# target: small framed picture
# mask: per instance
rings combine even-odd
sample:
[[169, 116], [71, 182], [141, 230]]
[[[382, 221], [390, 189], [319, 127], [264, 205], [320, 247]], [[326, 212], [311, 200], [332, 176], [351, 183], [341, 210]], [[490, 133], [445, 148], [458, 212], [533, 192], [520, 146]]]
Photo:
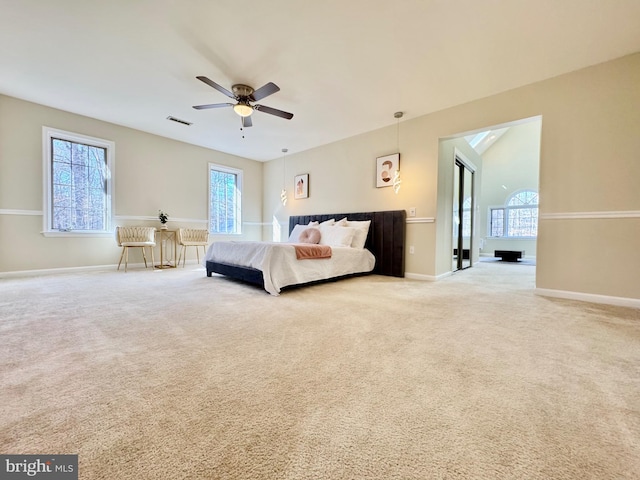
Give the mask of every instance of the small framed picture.
[[396, 153], [377, 158], [376, 181], [376, 187], [389, 187], [393, 185], [393, 179], [396, 172], [399, 168], [400, 154]]
[[309, 174], [302, 174], [300, 175], [296, 175], [294, 179], [294, 199], [301, 199], [308, 198], [309, 194]]

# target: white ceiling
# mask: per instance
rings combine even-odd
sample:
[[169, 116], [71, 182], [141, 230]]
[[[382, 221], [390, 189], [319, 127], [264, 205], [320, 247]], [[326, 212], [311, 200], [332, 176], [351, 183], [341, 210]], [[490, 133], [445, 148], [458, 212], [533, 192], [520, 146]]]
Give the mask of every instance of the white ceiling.
[[[173, 0], [0, 0], [0, 93], [259, 161], [279, 158], [283, 147], [294, 153], [396, 123], [394, 112], [405, 111], [405, 120], [635, 52], [640, 51], [640, 0]], [[258, 102], [296, 115], [288, 121], [262, 112], [253, 112], [253, 127], [240, 131], [240, 119], [231, 108], [194, 111], [193, 105], [231, 101], [227, 97], [196, 79], [201, 74], [230, 90], [233, 83], [244, 83], [256, 88], [274, 81], [282, 90]], [[194, 123], [188, 127], [165, 119], [170, 115]]]

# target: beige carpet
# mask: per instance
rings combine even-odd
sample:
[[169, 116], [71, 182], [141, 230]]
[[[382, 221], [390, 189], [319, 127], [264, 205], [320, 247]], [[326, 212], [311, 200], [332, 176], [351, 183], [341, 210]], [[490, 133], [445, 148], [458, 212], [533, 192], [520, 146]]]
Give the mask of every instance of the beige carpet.
[[436, 283], [372, 276], [288, 291], [279, 297], [220, 277], [207, 278], [200, 267], [160, 271], [139, 269], [0, 280], [0, 454], [78, 453], [81, 479], [598, 479], [632, 479], [640, 476], [640, 310], [545, 298], [533, 294], [535, 266], [484, 263]]

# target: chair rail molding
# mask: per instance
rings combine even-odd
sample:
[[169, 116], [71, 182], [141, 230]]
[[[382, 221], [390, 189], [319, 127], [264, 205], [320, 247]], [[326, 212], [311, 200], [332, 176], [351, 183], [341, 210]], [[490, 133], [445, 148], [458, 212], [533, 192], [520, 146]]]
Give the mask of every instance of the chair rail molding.
[[628, 211], [611, 211], [589, 212], [569, 212], [547, 213], [541, 213], [538, 219], [549, 220], [584, 219], [611, 219], [634, 218], [640, 218], [640, 211], [636, 210], [630, 210]]
[[16, 209], [0, 209], [0, 215], [12, 215], [35, 216], [42, 216], [44, 211], [40, 210], [36, 210]]
[[[125, 215], [115, 215], [113, 220], [138, 221], [158, 221], [158, 216], [147, 216]], [[181, 222], [182, 223], [201, 223], [205, 224], [209, 222], [205, 219], [200, 219], [184, 218], [170, 217], [169, 221], [173, 223]]]
[[435, 223], [435, 217], [410, 217], [406, 219], [406, 223], [408, 224], [425, 223]]

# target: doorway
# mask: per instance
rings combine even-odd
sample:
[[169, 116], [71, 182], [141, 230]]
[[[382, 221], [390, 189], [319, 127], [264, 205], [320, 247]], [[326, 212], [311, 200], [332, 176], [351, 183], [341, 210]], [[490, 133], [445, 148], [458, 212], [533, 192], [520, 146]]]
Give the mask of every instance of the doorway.
[[458, 271], [471, 267], [473, 258], [473, 235], [475, 214], [474, 216], [475, 204], [474, 197], [475, 167], [456, 154], [454, 164], [453, 207], [453, 230], [452, 234], [453, 256], [452, 271]]

